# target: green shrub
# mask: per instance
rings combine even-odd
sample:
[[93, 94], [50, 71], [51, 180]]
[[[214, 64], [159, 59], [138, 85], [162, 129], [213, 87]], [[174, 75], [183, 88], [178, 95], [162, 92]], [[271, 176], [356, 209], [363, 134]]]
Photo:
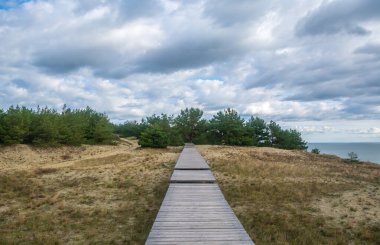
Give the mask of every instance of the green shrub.
[[349, 159], [351, 162], [358, 162], [358, 155], [354, 152], [350, 152], [348, 153]]
[[270, 131], [270, 138], [271, 146], [278, 148], [285, 149], [293, 149], [306, 150], [307, 148], [307, 143], [302, 139], [301, 134], [301, 133], [297, 131], [292, 129], [288, 129], [284, 130], [276, 123], [273, 121], [271, 121], [268, 126], [268, 127]]
[[247, 131], [244, 126], [244, 119], [240, 117], [240, 116], [236, 110], [229, 108], [225, 109], [227, 110], [217, 112], [209, 122], [210, 126], [210, 130], [212, 135], [214, 139], [213, 141], [219, 144], [234, 145], [247, 145], [247, 140], [242, 138], [246, 137]]
[[169, 141], [167, 133], [158, 126], [156, 125], [152, 125], [146, 129], [141, 133], [140, 138], [138, 142], [141, 147], [164, 148], [167, 148]]
[[184, 145], [184, 141], [182, 136], [175, 130], [172, 129], [168, 135], [168, 145], [173, 146], [182, 146]]
[[180, 134], [182, 141], [191, 142], [199, 136], [205, 129], [206, 120], [202, 119], [203, 113], [203, 111], [197, 108], [186, 108], [185, 110], [181, 110], [180, 114], [173, 120], [174, 127], [175, 127], [178, 134]]
[[[129, 136], [135, 136], [141, 140], [141, 133], [149, 127], [156, 126], [161, 131], [165, 132], [170, 146], [179, 146], [186, 142], [192, 142], [198, 144], [227, 145], [250, 146], [263, 146], [280, 148], [285, 149], [292, 149], [307, 150], [307, 144], [302, 138], [300, 132], [292, 129], [283, 129], [276, 123], [272, 121], [268, 124], [261, 118], [252, 116], [248, 121], [241, 117], [236, 110], [230, 108], [220, 111], [209, 120], [203, 119], [203, 111], [197, 108], [187, 108], [180, 112], [178, 116], [163, 114], [158, 115], [154, 114], [141, 120], [141, 122], [133, 121], [126, 121], [124, 124], [114, 125], [114, 133], [124, 137]], [[145, 134], [141, 141], [143, 145], [151, 146], [152, 140]]]
[[37, 110], [28, 109], [24, 107], [12, 106], [6, 111], [0, 110], [0, 144], [13, 144], [24, 143], [45, 146], [70, 145], [78, 145], [86, 143], [95, 144], [109, 144], [114, 142], [114, 137], [111, 124], [108, 118], [105, 114], [97, 112], [88, 107], [86, 109], [72, 110], [64, 107], [61, 113], [47, 107], [43, 108], [38, 107]]
[[125, 123], [117, 125], [114, 125], [114, 132], [122, 137], [135, 137], [139, 138], [141, 134], [148, 126], [148, 125], [143, 119], [140, 123], [136, 121], [126, 121]]
[[29, 131], [33, 116], [33, 112], [25, 107], [21, 107], [17, 106], [15, 107], [11, 106], [6, 112], [2, 112], [0, 119], [1, 119], [0, 123], [1, 127], [0, 132], [0, 143], [9, 145], [13, 144], [26, 143], [30, 133]]
[[315, 148], [311, 150], [311, 153], [318, 154], [320, 154], [320, 150], [317, 148]]

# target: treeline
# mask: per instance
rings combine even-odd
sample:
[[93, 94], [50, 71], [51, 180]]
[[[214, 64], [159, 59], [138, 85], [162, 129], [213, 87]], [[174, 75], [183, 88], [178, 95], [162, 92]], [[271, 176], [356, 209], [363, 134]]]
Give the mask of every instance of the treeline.
[[97, 112], [89, 107], [85, 109], [71, 109], [64, 106], [61, 112], [46, 107], [35, 110], [17, 106], [11, 106], [7, 111], [0, 110], [0, 144], [6, 145], [17, 144], [30, 144], [51, 146], [64, 145], [99, 144], [109, 144], [115, 142], [115, 133], [123, 137], [138, 137], [140, 146], [147, 147], [156, 147], [179, 146], [187, 142], [192, 142], [196, 144], [206, 144], [248, 146], [267, 146], [288, 149], [307, 149], [306, 143], [299, 132], [295, 130], [282, 129], [278, 124], [272, 121], [266, 123], [262, 118], [252, 117], [248, 120], [244, 120], [235, 110], [231, 109], [220, 111], [209, 120], [204, 119], [202, 110], [195, 108], [187, 108], [183, 110], [176, 116], [164, 114], [151, 116], [139, 121], [127, 121], [123, 124], [113, 125], [109, 120], [106, 114]]
[[46, 107], [35, 110], [17, 106], [11, 106], [7, 111], [0, 110], [0, 144], [4, 144], [8, 145], [21, 143], [24, 144], [47, 145], [47, 146], [66, 145], [97, 144], [108, 144], [114, 142], [113, 126], [106, 115], [95, 111], [89, 107], [85, 109], [77, 109], [73, 110], [64, 106], [61, 113]]
[[185, 109], [181, 110], [180, 114], [175, 117], [164, 114], [150, 116], [140, 122], [134, 121], [128, 121], [123, 124], [115, 125], [115, 132], [123, 137], [129, 137], [133, 136], [139, 138], [139, 144], [144, 147], [165, 147], [169, 145], [175, 146], [181, 145], [185, 142], [192, 142], [196, 144], [221, 144], [243, 146], [266, 146], [287, 149], [306, 149], [307, 145], [297, 130], [282, 129], [277, 123], [271, 121], [267, 124], [263, 119], [256, 117], [252, 117], [246, 121], [234, 110], [229, 108], [223, 111], [220, 111], [209, 120], [203, 119], [203, 111], [196, 108]]

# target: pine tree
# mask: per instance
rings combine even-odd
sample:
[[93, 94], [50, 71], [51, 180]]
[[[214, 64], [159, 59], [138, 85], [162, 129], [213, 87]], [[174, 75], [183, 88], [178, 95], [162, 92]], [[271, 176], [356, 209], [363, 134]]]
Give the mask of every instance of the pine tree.
[[181, 134], [183, 139], [187, 142], [193, 142], [193, 140], [197, 138], [205, 129], [205, 124], [206, 120], [202, 119], [203, 111], [197, 108], [189, 108], [191, 109], [186, 108], [185, 110], [181, 110], [180, 114], [174, 119], [174, 123], [175, 127], [180, 134]]

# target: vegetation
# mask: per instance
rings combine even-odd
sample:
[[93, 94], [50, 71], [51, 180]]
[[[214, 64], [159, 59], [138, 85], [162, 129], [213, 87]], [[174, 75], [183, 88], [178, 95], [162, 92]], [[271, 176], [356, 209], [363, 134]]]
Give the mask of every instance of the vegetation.
[[317, 148], [313, 148], [311, 151], [311, 153], [318, 154], [320, 154], [320, 150]]
[[[184, 142], [182, 138], [181, 137], [180, 133], [176, 127], [173, 127], [173, 123], [174, 119], [173, 116], [169, 116], [165, 114], [161, 114], [160, 116], [154, 115], [151, 116], [146, 118], [146, 121], [149, 127], [145, 130], [148, 130], [153, 127], [157, 130], [160, 130], [166, 134], [168, 139], [168, 143], [166, 144], [173, 146], [180, 146], [184, 144]], [[152, 139], [153, 143], [156, 139]], [[159, 147], [161, 146], [156, 146]]]
[[283, 129], [275, 122], [266, 123], [262, 118], [252, 117], [247, 121], [234, 110], [230, 108], [220, 111], [209, 120], [203, 119], [203, 111], [197, 108], [187, 108], [183, 110], [176, 116], [164, 114], [158, 115], [153, 115], [141, 120], [141, 122], [133, 121], [127, 121], [123, 124], [115, 125], [111, 124], [106, 114], [97, 112], [90, 108], [71, 110], [65, 106], [61, 112], [45, 107], [34, 110], [12, 105], [7, 111], [0, 110], [0, 144], [8, 145], [21, 143], [47, 146], [93, 144], [109, 144], [114, 142], [113, 132], [123, 137], [137, 137], [142, 147], [153, 147], [164, 148], [168, 146], [179, 146], [187, 142], [193, 142], [197, 144], [233, 145], [240, 146], [267, 146], [285, 149], [307, 149], [306, 143], [302, 138], [300, 133], [295, 130]]
[[257, 117], [251, 117], [247, 123], [246, 124], [247, 129], [249, 133], [253, 136], [253, 141], [254, 145], [259, 146], [269, 146], [271, 145], [270, 138], [270, 133], [271, 133], [269, 128], [264, 120]]
[[38, 148], [27, 145], [19, 145], [12, 147], [0, 148], [0, 244], [137, 244], [144, 244], [152, 226], [169, 184], [170, 175], [180, 148], [158, 149], [139, 149], [136, 141], [124, 141], [117, 145], [86, 145], [79, 147], [64, 146], [57, 148]]
[[359, 161], [358, 156], [355, 152], [349, 152], [348, 155], [349, 159], [348, 160], [352, 162], [358, 162]]
[[198, 148], [209, 163], [218, 182], [228, 202], [251, 237], [258, 244], [379, 244], [380, 238], [380, 207], [378, 203], [380, 196], [380, 166], [375, 164], [363, 164], [359, 165], [345, 164], [344, 160], [334, 156], [312, 154], [302, 151], [293, 151], [268, 148], [262, 148], [218, 146], [198, 146]]
[[166, 132], [156, 125], [154, 125], [149, 127], [142, 133], [138, 143], [143, 147], [162, 148], [166, 148], [168, 145], [168, 136]]
[[139, 138], [142, 132], [148, 127], [147, 123], [143, 120], [140, 124], [136, 121], [126, 121], [124, 124], [114, 125], [114, 132], [122, 137], [135, 137]]
[[209, 126], [211, 138], [212, 143], [216, 144], [237, 145], [254, 145], [253, 138], [254, 135], [249, 135], [244, 123], [244, 119], [241, 118], [235, 110], [229, 108], [224, 111], [219, 111], [216, 116], [215, 114], [209, 122]]
[[[295, 130], [282, 129], [279, 125], [274, 122], [266, 123], [263, 119], [256, 117], [252, 117], [246, 121], [234, 110], [230, 108], [220, 111], [209, 120], [202, 119], [203, 111], [197, 108], [187, 108], [181, 111], [176, 117], [163, 114], [159, 116], [153, 115], [142, 120], [141, 123], [128, 121], [123, 124], [115, 125], [115, 131], [122, 136], [134, 136], [140, 139], [141, 146], [158, 147], [165, 147], [162, 140], [167, 137], [167, 145], [176, 146], [181, 145], [185, 142], [192, 142], [199, 144], [233, 145], [242, 146], [268, 146], [285, 149], [307, 149], [306, 143], [302, 138], [300, 133]], [[161, 139], [155, 139], [156, 136]]]
[[185, 110], [181, 110], [180, 114], [173, 121], [174, 125], [178, 132], [180, 132], [183, 140], [187, 142], [192, 142], [198, 138], [204, 130], [205, 132], [206, 120], [202, 119], [203, 113], [203, 111], [197, 108], [189, 108], [191, 109], [186, 108]]
[[45, 145], [51, 146], [64, 145], [97, 144], [108, 144], [113, 142], [114, 138], [112, 125], [105, 114], [97, 112], [90, 108], [74, 110], [64, 107], [61, 113], [53, 109], [46, 108], [37, 108], [37, 110], [27, 109], [27, 107], [11, 106], [6, 112], [0, 110], [0, 144], [10, 145], [22, 143], [26, 144]]

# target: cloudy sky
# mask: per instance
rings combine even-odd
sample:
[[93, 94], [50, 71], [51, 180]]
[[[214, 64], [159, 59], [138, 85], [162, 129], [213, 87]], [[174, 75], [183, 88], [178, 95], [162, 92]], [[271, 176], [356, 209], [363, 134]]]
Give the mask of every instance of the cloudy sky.
[[66, 103], [71, 108], [81, 108], [88, 105], [101, 112], [106, 112], [114, 122], [136, 119], [155, 113], [176, 113], [187, 107], [198, 107], [204, 110], [207, 117], [227, 107], [235, 108], [245, 117], [252, 115], [279, 122], [283, 126], [299, 129], [308, 142], [380, 141], [380, 0], [374, 0], [238, 0], [201, 0], [197, 1], [155, 0], [84, 0], [78, 1], [62, 0], [30, 1], [0, 0], [0, 106], [4, 109], [16, 104], [34, 108], [38, 105], [45, 105], [59, 109]]

